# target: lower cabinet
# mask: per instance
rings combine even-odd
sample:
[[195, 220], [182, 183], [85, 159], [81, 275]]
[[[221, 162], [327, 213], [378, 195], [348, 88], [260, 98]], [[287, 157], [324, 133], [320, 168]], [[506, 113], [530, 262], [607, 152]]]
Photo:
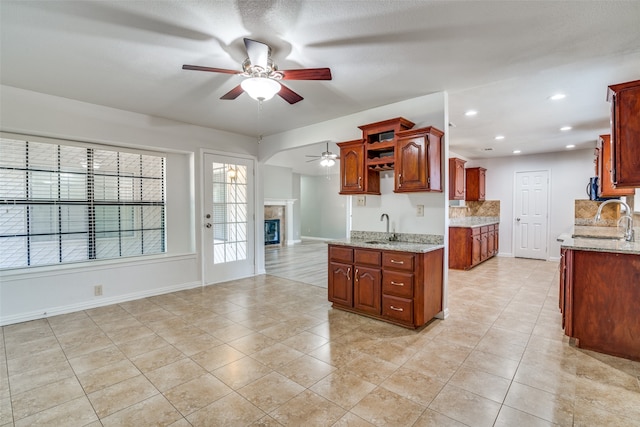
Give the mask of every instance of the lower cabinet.
[[443, 259], [443, 248], [425, 253], [416, 253], [368, 249], [337, 245], [329, 245], [329, 270], [328, 299], [333, 303], [333, 307], [365, 315], [410, 328], [418, 328], [426, 323], [442, 311]]
[[498, 254], [499, 230], [499, 224], [492, 224], [487, 226], [475, 227], [449, 227], [449, 268], [456, 269], [469, 269]]

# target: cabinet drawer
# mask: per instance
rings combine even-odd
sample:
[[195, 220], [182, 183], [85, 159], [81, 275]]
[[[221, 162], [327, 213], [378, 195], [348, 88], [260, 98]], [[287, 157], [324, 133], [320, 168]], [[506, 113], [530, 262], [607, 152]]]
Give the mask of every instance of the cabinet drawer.
[[404, 273], [389, 271], [384, 271], [383, 275], [382, 288], [383, 294], [386, 294], [409, 299], [413, 298], [413, 274]]
[[482, 226], [481, 228], [480, 226], [481, 233], [487, 233], [489, 230], [489, 226]]
[[329, 256], [331, 260], [344, 262], [349, 263], [353, 263], [353, 249], [348, 247], [340, 246], [329, 246]]
[[359, 249], [355, 249], [354, 254], [355, 264], [360, 264], [376, 266], [381, 266], [381, 251], [369, 250]]
[[382, 255], [382, 262], [383, 268], [390, 268], [409, 271], [414, 271], [414, 255], [410, 253], [394, 252], [384, 252]]
[[383, 295], [383, 316], [405, 323], [413, 323], [413, 301], [409, 299], [400, 298], [392, 296]]
[[481, 227], [475, 227], [477, 228], [472, 228], [471, 231], [472, 236], [476, 236], [481, 234]]

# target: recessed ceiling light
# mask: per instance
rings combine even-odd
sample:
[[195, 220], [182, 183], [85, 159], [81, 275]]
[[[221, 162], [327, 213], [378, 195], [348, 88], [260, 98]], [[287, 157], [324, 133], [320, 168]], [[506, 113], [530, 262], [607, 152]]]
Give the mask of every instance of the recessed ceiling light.
[[571, 145], [567, 145], [566, 148], [569, 149], [575, 148], [575, 145], [573, 144], [569, 144]]
[[564, 126], [560, 128], [560, 131], [568, 131], [572, 129], [572, 127], [570, 126]]
[[465, 112], [465, 116], [473, 116], [477, 115], [478, 112], [475, 110], [469, 110]]
[[549, 97], [549, 99], [554, 100], [560, 100], [565, 98], [566, 96], [566, 95], [561, 93], [557, 93]]
[[515, 150], [514, 149], [513, 154], [520, 154], [521, 152], [521, 150]]
[[498, 135], [493, 139], [498, 140], [502, 140], [506, 137], [502, 135]]

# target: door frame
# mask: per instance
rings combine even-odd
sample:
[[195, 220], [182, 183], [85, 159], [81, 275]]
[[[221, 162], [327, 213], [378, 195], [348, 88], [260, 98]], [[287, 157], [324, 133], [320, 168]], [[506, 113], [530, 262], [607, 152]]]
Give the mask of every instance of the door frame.
[[[517, 178], [519, 173], [546, 172], [547, 174], [547, 183], [546, 188], [547, 193], [546, 232], [544, 237], [545, 239], [545, 261], [549, 261], [550, 241], [549, 243], [550, 229], [551, 192], [551, 170], [547, 169], [533, 169], [529, 170], [520, 170], [514, 171], [513, 186], [512, 219], [511, 225], [512, 229], [512, 241], [513, 257], [517, 258], [516, 250], [517, 244], [516, 221], [516, 212], [517, 206], [516, 202], [518, 189], [517, 186]], [[541, 258], [525, 258], [528, 259], [543, 259]]]
[[253, 174], [248, 179], [253, 187], [253, 199], [249, 202], [253, 203], [253, 222], [254, 226], [253, 245], [251, 249], [253, 252], [253, 263], [251, 277], [257, 274], [259, 262], [257, 258], [260, 253], [257, 246], [263, 242], [263, 236], [259, 234], [259, 230], [263, 232], [263, 227], [258, 227], [258, 220], [264, 216], [257, 214], [257, 207], [261, 206], [258, 202], [262, 192], [257, 190], [257, 157], [252, 155], [200, 148], [199, 152], [200, 158], [198, 164], [200, 169], [199, 173], [200, 177], [199, 206], [199, 218], [195, 221], [195, 225], [199, 230], [198, 237], [200, 241], [199, 255], [201, 283], [201, 287], [207, 285], [206, 279], [205, 262], [205, 244], [207, 244], [205, 237], [205, 198], [205, 190], [206, 186], [205, 179], [205, 154], [242, 159], [250, 162], [253, 169]]

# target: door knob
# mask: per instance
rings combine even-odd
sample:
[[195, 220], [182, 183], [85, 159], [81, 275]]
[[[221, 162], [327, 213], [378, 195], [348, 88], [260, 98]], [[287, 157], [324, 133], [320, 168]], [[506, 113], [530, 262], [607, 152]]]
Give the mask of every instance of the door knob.
[[517, 221], [519, 222], [521, 219], [522, 218], [517, 217], [516, 220]]
[[212, 226], [212, 224], [210, 223], [206, 223], [205, 226], [207, 228], [211, 228]]

